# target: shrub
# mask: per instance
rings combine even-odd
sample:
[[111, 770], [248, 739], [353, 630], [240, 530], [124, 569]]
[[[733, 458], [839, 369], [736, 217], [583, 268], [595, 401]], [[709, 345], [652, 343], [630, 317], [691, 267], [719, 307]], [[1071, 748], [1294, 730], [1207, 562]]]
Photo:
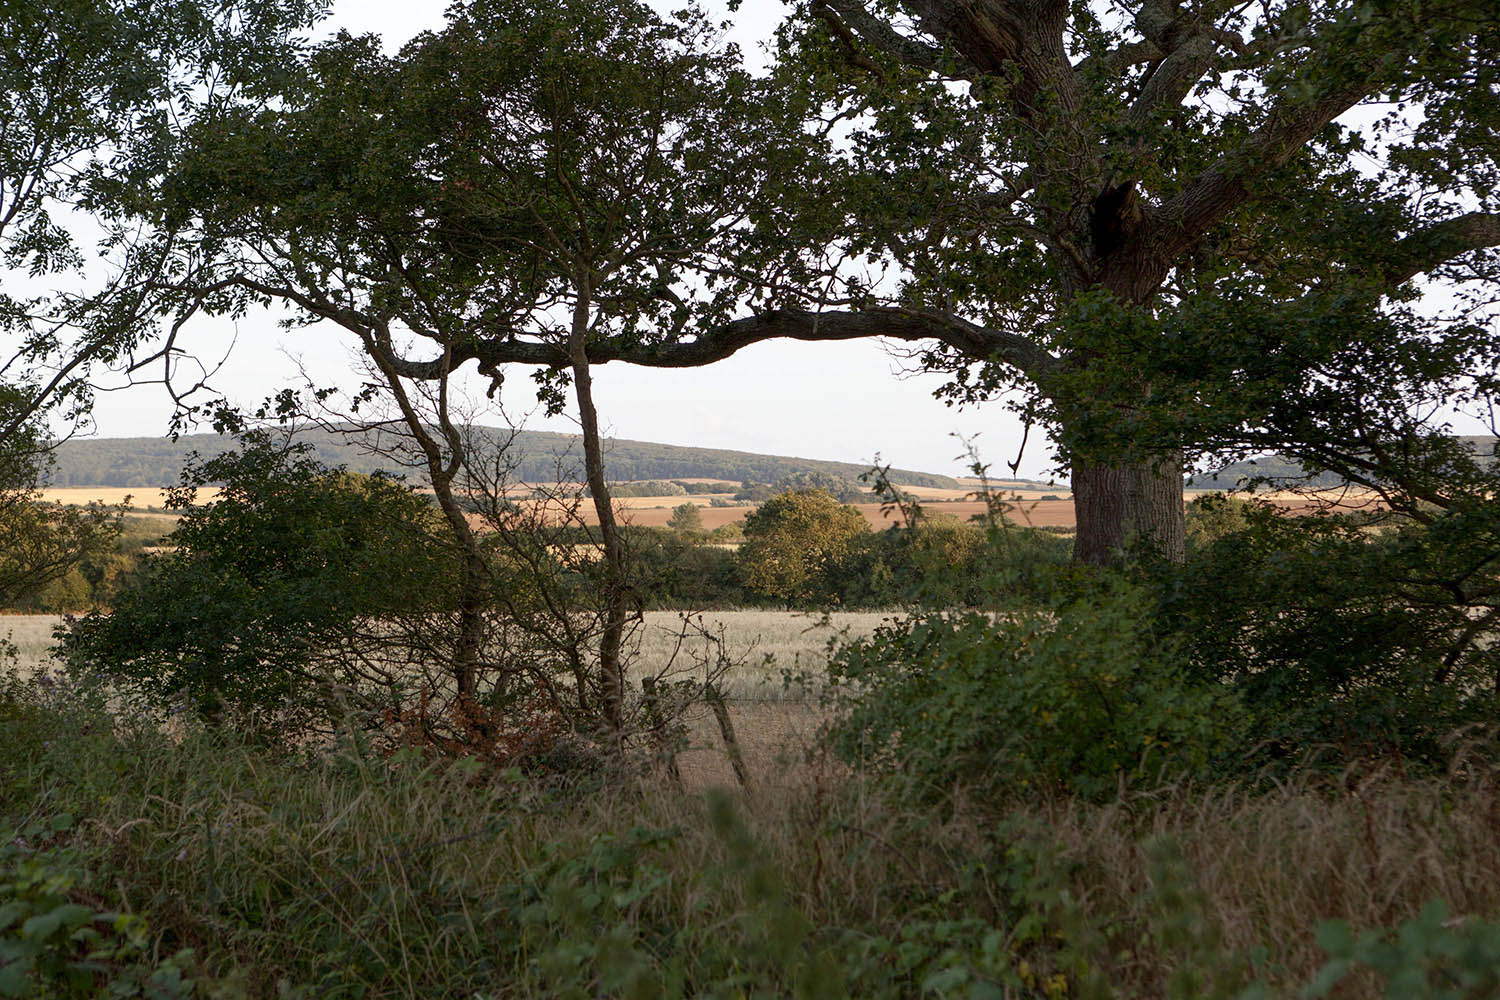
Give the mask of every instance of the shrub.
[[757, 594], [794, 604], [818, 604], [836, 600], [842, 564], [854, 539], [870, 531], [868, 522], [855, 508], [842, 504], [823, 489], [809, 489], [780, 494], [765, 501], [747, 517], [744, 527], [745, 545], [739, 550], [747, 584]]
[[1448, 512], [1429, 525], [1395, 522], [1375, 531], [1344, 516], [1289, 518], [1263, 507], [1212, 502], [1201, 508], [1218, 527], [1204, 533], [1187, 566], [1160, 575], [1162, 627], [1180, 635], [1193, 670], [1204, 681], [1228, 685], [1244, 705], [1250, 724], [1246, 737], [1260, 752], [1251, 764], [1298, 761], [1311, 752], [1337, 749], [1339, 757], [1398, 754], [1409, 762], [1443, 766], [1449, 734], [1466, 725], [1500, 723], [1500, 646], [1496, 645], [1500, 577], [1494, 568], [1500, 553], [1500, 510], [1493, 503]]
[[[302, 449], [280, 447], [264, 434], [247, 434], [242, 449], [189, 467], [170, 502], [183, 517], [168, 541], [175, 549], [154, 557], [118, 596], [113, 614], [91, 613], [63, 635], [63, 652], [71, 666], [83, 674], [97, 674], [143, 696], [159, 711], [183, 702], [210, 716], [232, 707], [245, 718], [279, 712], [286, 706], [304, 717], [325, 715], [334, 684], [351, 681], [339, 669], [359, 666], [350, 643], [380, 641], [379, 629], [368, 626], [392, 611], [438, 610], [448, 558], [427, 527], [435, 514], [427, 501], [396, 481], [333, 471], [305, 457]], [[218, 481], [223, 486], [213, 503], [196, 503], [196, 488]]]
[[933, 793], [982, 780], [981, 795], [1003, 798], [1026, 790], [1063, 790], [1097, 798], [1114, 794], [1121, 786], [1152, 782], [1164, 774], [1204, 774], [1215, 754], [1233, 737], [1236, 715], [1229, 699], [1214, 685], [1195, 682], [1183, 671], [1177, 648], [1153, 633], [1148, 593], [1113, 578], [1092, 593], [1055, 606], [989, 615], [978, 613], [922, 613], [888, 625], [838, 651], [829, 668], [843, 711], [832, 732], [837, 749], [849, 760], [902, 773]]

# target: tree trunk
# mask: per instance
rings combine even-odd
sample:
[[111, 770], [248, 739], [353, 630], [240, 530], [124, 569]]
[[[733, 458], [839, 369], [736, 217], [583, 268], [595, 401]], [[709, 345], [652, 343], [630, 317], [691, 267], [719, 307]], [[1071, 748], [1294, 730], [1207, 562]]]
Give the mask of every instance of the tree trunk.
[[599, 522], [605, 562], [605, 602], [600, 661], [600, 701], [605, 723], [618, 747], [623, 723], [623, 702], [624, 682], [621, 650], [627, 618], [628, 595], [625, 584], [624, 550], [605, 477], [597, 412], [592, 395], [591, 370], [586, 348], [589, 308], [588, 290], [581, 287], [568, 345], [584, 447], [586, 477]]
[[1168, 457], [1139, 463], [1112, 465], [1082, 461], [1075, 462], [1072, 481], [1077, 527], [1073, 560], [1079, 563], [1105, 565], [1116, 563], [1128, 545], [1142, 545], [1175, 562], [1183, 562], [1185, 542], [1185, 515], [1183, 501], [1181, 459]]

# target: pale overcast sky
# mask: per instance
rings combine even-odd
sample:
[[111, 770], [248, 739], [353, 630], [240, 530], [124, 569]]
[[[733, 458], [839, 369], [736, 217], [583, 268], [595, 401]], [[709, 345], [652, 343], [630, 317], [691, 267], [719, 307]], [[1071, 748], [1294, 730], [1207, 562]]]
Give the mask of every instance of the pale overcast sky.
[[[879, 453], [883, 461], [899, 467], [962, 475], [968, 470], [962, 444], [953, 434], [974, 435], [984, 456], [999, 471], [1013, 459], [1021, 438], [1019, 423], [998, 404], [956, 411], [931, 397], [942, 377], [901, 375], [902, 364], [876, 342], [821, 344], [773, 342], [751, 347], [716, 365], [690, 370], [652, 370], [609, 364], [595, 369], [595, 392], [607, 432], [620, 438], [865, 463]], [[212, 384], [238, 403], [251, 405], [281, 386], [300, 382], [299, 363], [322, 385], [356, 384], [353, 343], [334, 328], [323, 327], [287, 332], [279, 329], [272, 314], [250, 315], [235, 326], [208, 322], [193, 328], [189, 346], [208, 362], [228, 356]], [[418, 32], [442, 26], [445, 5], [338, 0], [326, 29], [379, 33], [393, 49]], [[172, 405], [160, 387], [145, 386], [101, 396], [96, 410], [97, 434], [108, 437], [165, 434]], [[732, 37], [749, 55], [770, 33], [784, 9], [776, 0], [748, 0], [733, 17]], [[507, 412], [516, 417], [535, 406], [529, 377], [518, 371], [504, 395]], [[1049, 465], [1048, 451], [1032, 440], [1021, 472], [1038, 477]], [[574, 432], [577, 424], [565, 417], [548, 420], [538, 413], [524, 421], [528, 428]]]
[[[903, 373], [903, 364], [876, 342], [817, 344], [770, 342], [747, 348], [724, 362], [694, 370], [650, 370], [608, 363], [595, 369], [595, 391], [607, 433], [620, 438], [864, 463], [875, 457], [898, 467], [962, 475], [969, 470], [963, 444], [955, 435], [972, 438], [997, 476], [1015, 456], [1022, 437], [1019, 421], [997, 403], [957, 411], [932, 398], [943, 377]], [[304, 369], [318, 385], [358, 386], [356, 351], [351, 340], [330, 326], [283, 332], [272, 314], [260, 314], [232, 325], [222, 321], [195, 324], [186, 345], [205, 361], [225, 360], [211, 384], [241, 405], [252, 405], [285, 385], [301, 384]], [[376, 32], [392, 51], [418, 32], [443, 25], [445, 4], [338, 0], [324, 31]], [[165, 434], [172, 407], [163, 390], [146, 386], [102, 395], [96, 408], [97, 434], [108, 437]], [[746, 0], [732, 19], [731, 37], [752, 61], [786, 9], [778, 0]], [[536, 405], [527, 373], [517, 370], [502, 397], [510, 417], [523, 416]], [[1022, 476], [1043, 477], [1052, 463], [1046, 441], [1032, 440], [1020, 468]], [[567, 417], [548, 419], [538, 413], [523, 420], [528, 428], [574, 432], [577, 424]], [[1473, 420], [1457, 418], [1460, 433], [1484, 433]], [[479, 422], [500, 423], [499, 416], [480, 413]], [[482, 400], [484, 385], [475, 385], [474, 397]], [[650, 0], [667, 10], [672, 0]]]

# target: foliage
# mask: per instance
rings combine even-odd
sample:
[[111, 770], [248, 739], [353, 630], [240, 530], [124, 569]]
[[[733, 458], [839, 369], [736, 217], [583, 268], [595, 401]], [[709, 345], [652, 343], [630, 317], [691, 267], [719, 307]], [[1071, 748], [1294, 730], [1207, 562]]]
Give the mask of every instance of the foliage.
[[1252, 501], [1243, 497], [1227, 494], [1210, 493], [1194, 498], [1186, 507], [1186, 537], [1190, 550], [1196, 550], [1213, 544], [1223, 537], [1246, 529], [1249, 524]]
[[[34, 601], [46, 610], [85, 607], [91, 596], [103, 589], [107, 559], [120, 534], [122, 510], [95, 503], [82, 508], [44, 502], [33, 488], [0, 489], [0, 607], [18, 607]], [[99, 574], [95, 580], [86, 579], [83, 572], [90, 568]]]
[[1371, 527], [1365, 517], [1336, 516], [1287, 518], [1266, 507], [1211, 505], [1209, 511], [1235, 511], [1235, 518], [1216, 539], [1206, 537], [1186, 570], [1165, 574], [1160, 581], [1162, 627], [1181, 635], [1195, 676], [1233, 690], [1250, 718], [1249, 740], [1260, 747], [1261, 759], [1296, 760], [1308, 753], [1336, 747], [1341, 756], [1398, 754], [1412, 763], [1442, 764], [1451, 750], [1445, 737], [1465, 724], [1493, 725], [1500, 717], [1496, 685], [1500, 675], [1500, 650], [1495, 644], [1499, 590], [1493, 561], [1500, 548], [1500, 506], [1483, 501], [1444, 513], [1429, 525], [1396, 519]]
[[[122, 508], [112, 508], [98, 502], [77, 508], [43, 501], [40, 489], [49, 465], [49, 453], [53, 446], [40, 415], [32, 415], [6, 433], [0, 431], [0, 607], [11, 607], [52, 597], [60, 603], [68, 603], [63, 593], [85, 591], [81, 598], [86, 601], [88, 587], [78, 571], [82, 566], [99, 561], [114, 545], [122, 530]], [[14, 392], [0, 391], [0, 422], [10, 417], [12, 409], [25, 407]]]
[[[1416, 781], [1393, 774], [1360, 784], [1357, 798], [1340, 781], [1318, 785], [1296, 776], [1255, 796], [1177, 786], [1097, 806], [1077, 797], [1027, 798], [1000, 815], [951, 799], [945, 815], [809, 763], [802, 782], [766, 786], [750, 800], [685, 792], [654, 780], [550, 783], [481, 764], [375, 753], [351, 741], [296, 755], [190, 727], [172, 737], [53, 686], [7, 684], [0, 699], [0, 834], [8, 844], [0, 882], [13, 888], [36, 876], [94, 915], [132, 910], [131, 934], [107, 942], [127, 947], [108, 975], [133, 984], [175, 964], [201, 995], [404, 997], [454, 993], [629, 997], [648, 984], [662, 996], [841, 995], [881, 998], [1012, 994], [1021, 997], [1289, 997], [1336, 978], [1345, 993], [1440, 997], [1445, 984], [1487, 989], [1500, 858], [1487, 818], [1497, 803], [1494, 768], [1481, 764], [1471, 780]], [[1437, 893], [1464, 921], [1443, 921], [1423, 906]], [[1331, 913], [1356, 931], [1323, 924]], [[69, 942], [48, 957], [75, 955]]]
[[696, 504], [688, 503], [674, 508], [672, 515], [668, 522], [668, 527], [680, 534], [687, 536], [695, 536], [703, 533], [703, 525], [701, 513]]
[[93, 373], [105, 365], [120, 368], [154, 335], [164, 306], [159, 283], [168, 276], [169, 234], [136, 218], [122, 223], [133, 207], [129, 189], [142, 164], [158, 163], [172, 145], [180, 103], [189, 92], [227, 92], [242, 82], [238, 70], [256, 54], [274, 62], [288, 53], [288, 33], [316, 18], [322, 0], [176, 0], [168, 4], [130, 0], [8, 0], [0, 27], [0, 89], [7, 109], [0, 135], [0, 391], [0, 447], [12, 448], [31, 422], [50, 416], [57, 426], [83, 426], [91, 407]]
[[1328, 921], [1317, 930], [1319, 943], [1331, 959], [1305, 992], [1312, 998], [1334, 995], [1337, 988], [1359, 966], [1369, 966], [1386, 981], [1385, 996], [1391, 1000], [1404, 997], [1436, 997], [1477, 1000], [1500, 992], [1500, 922], [1471, 918], [1450, 920], [1447, 905], [1435, 899], [1393, 932], [1369, 931], [1356, 934], [1345, 920]]
[[853, 503], [870, 499], [868, 492], [857, 482], [850, 478], [841, 478], [824, 472], [813, 470], [804, 470], [783, 475], [773, 482], [775, 493], [804, 492], [817, 489], [827, 493], [842, 503]]
[[1000, 614], [920, 612], [840, 649], [828, 667], [839, 691], [840, 716], [834, 728], [835, 747], [852, 762], [906, 776], [926, 796], [942, 795], [963, 784], [982, 796], [1002, 798], [1060, 790], [1091, 797], [1108, 797], [1124, 787], [1207, 773], [1217, 753], [1234, 745], [1239, 716], [1231, 699], [1213, 685], [1195, 681], [1184, 668], [1176, 644], [1154, 632], [1148, 593], [1120, 581], [1109, 581], [1093, 592], [1047, 608], [1025, 608]]
[[618, 497], [653, 497], [686, 495], [688, 491], [681, 485], [675, 482], [656, 480], [613, 483], [609, 487], [611, 495]]
[[[175, 549], [154, 557], [118, 599], [113, 614], [94, 613], [80, 620], [64, 637], [64, 653], [79, 671], [99, 674], [144, 694], [159, 710], [185, 703], [210, 716], [232, 707], [246, 718], [288, 707], [292, 714], [330, 712], [331, 684], [350, 684], [362, 636], [384, 615], [440, 611], [450, 561], [432, 530], [433, 508], [407, 487], [387, 479], [358, 477], [325, 468], [262, 432], [247, 432], [241, 450], [188, 466], [168, 505], [183, 516], [168, 541]], [[197, 489], [219, 483], [217, 498], [197, 503]], [[365, 644], [379, 645], [378, 627]], [[340, 655], [356, 659], [339, 669]]]
[[746, 541], [740, 550], [747, 584], [753, 592], [792, 603], [829, 601], [836, 593], [840, 565], [855, 538], [870, 532], [868, 523], [856, 508], [842, 504], [821, 488], [783, 493], [766, 500], [747, 517], [743, 528]]
[[194, 995], [194, 981], [183, 973], [192, 966], [193, 953], [186, 949], [160, 961], [153, 955], [147, 925], [137, 914], [101, 910], [75, 900], [81, 893], [75, 859], [63, 850], [32, 851], [20, 845], [30, 840], [56, 838], [73, 828], [73, 816], [58, 812], [43, 822], [14, 832], [16, 837], [0, 845], [0, 998], [149, 998], [153, 1000], [185, 1000]]

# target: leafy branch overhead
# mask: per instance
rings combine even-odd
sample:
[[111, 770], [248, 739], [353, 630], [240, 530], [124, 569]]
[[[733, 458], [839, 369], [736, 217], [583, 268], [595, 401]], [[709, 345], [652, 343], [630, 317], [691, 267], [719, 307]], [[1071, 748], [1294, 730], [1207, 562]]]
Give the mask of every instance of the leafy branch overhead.
[[[948, 399], [970, 403], [1000, 396], [1049, 431], [1079, 497], [1079, 558], [1106, 562], [1132, 534], [1182, 552], [1181, 467], [1201, 455], [1275, 446], [1325, 464], [1371, 453], [1377, 439], [1410, 436], [1396, 411], [1424, 409], [1444, 386], [1500, 368], [1484, 323], [1500, 257], [1498, 14], [1489, 0], [1283, 0], [1257, 5], [1139, 0], [1110, 9], [1050, 0], [807, 2], [779, 30], [773, 69], [752, 76], [700, 13], [663, 18], [632, 2], [544, 4], [480, 0], [454, 8], [450, 25], [387, 57], [374, 39], [340, 36], [275, 72], [276, 108], [233, 99], [204, 105], [157, 189], [159, 217], [191, 234], [180, 283], [211, 311], [277, 299], [353, 331], [396, 377], [432, 381], [468, 362], [497, 380], [511, 363], [537, 367], [542, 395], [555, 407], [575, 359], [570, 334], [581, 301], [586, 359], [678, 368], [714, 363], [765, 339], [906, 341], [919, 365], [952, 373]], [[1334, 427], [1280, 415], [1269, 401], [1293, 399], [1310, 384], [1332, 386], [1331, 396], [1386, 401], [1355, 440]], [[1464, 314], [1416, 308], [1418, 291], [1438, 286]], [[1376, 337], [1384, 364], [1357, 348]]]

